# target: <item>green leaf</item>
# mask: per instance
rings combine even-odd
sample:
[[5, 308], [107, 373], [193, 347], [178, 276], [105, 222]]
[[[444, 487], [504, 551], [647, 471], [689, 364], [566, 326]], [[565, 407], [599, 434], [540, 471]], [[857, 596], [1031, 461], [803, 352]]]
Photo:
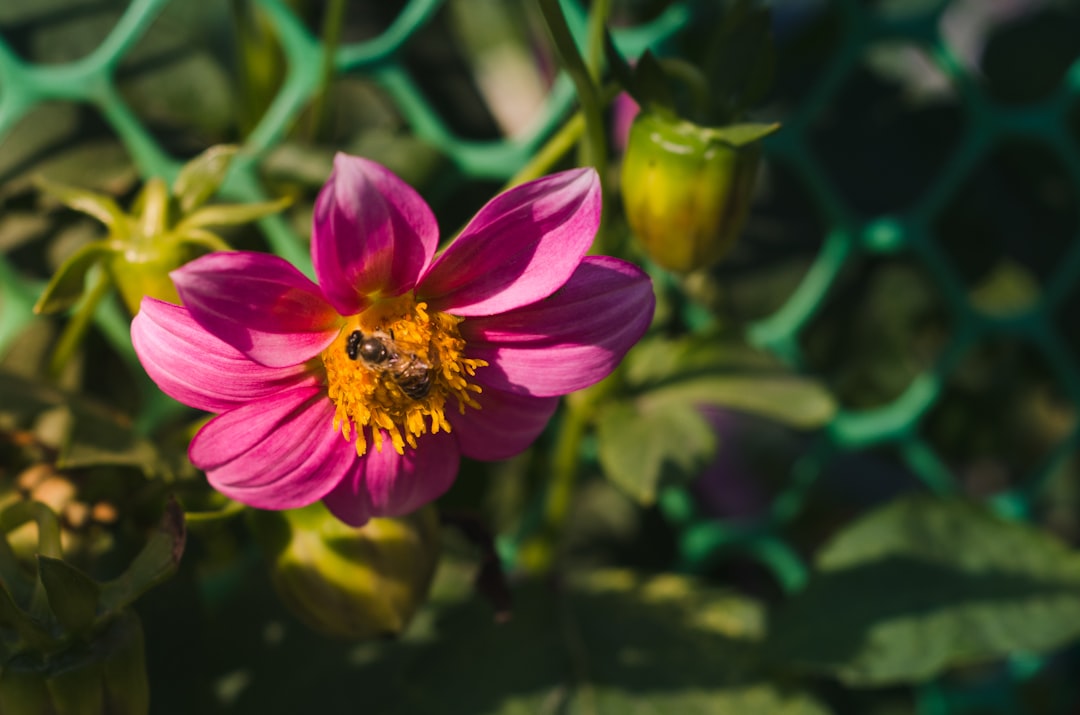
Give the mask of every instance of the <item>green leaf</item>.
[[647, 405], [661, 405], [682, 403], [719, 406], [758, 415], [798, 429], [816, 429], [828, 423], [836, 412], [836, 404], [831, 394], [817, 381], [797, 375], [782, 373], [743, 373], [739, 374], [695, 377], [675, 382], [668, 386], [655, 389], [645, 394], [640, 400]]
[[223, 204], [213, 205], [201, 208], [182, 219], [175, 229], [176, 234], [185, 235], [196, 229], [212, 226], [236, 225], [250, 222], [280, 211], [289, 206], [292, 198], [284, 197], [274, 201], [246, 204]]
[[646, 405], [680, 402], [729, 408], [762, 416], [799, 429], [819, 428], [833, 418], [837, 408], [834, 397], [816, 380], [790, 373], [774, 357], [751, 349], [744, 344], [714, 337], [702, 336], [677, 340], [651, 339], [641, 343], [627, 356], [626, 367], [627, 380]]
[[204, 204], [218, 189], [224, 180], [232, 160], [240, 148], [234, 145], [217, 145], [211, 147], [184, 165], [173, 184], [172, 191], [178, 202], [180, 215], [185, 216]]
[[668, 401], [648, 404], [612, 403], [602, 409], [597, 420], [598, 455], [606, 476], [641, 504], [653, 504], [660, 484], [684, 483], [697, 476], [708, 464], [715, 454], [717, 439], [709, 424], [692, 403], [685, 401]]
[[[648, 576], [617, 569], [567, 575], [557, 581], [528, 581], [514, 586], [514, 613], [507, 622], [495, 623], [490, 607], [472, 594], [476, 565], [445, 557], [430, 601], [401, 641], [337, 644], [312, 636], [286, 619], [283, 640], [270, 646], [258, 637], [269, 621], [281, 622], [279, 611], [269, 610], [264, 589], [254, 582], [248, 591], [236, 594], [232, 606], [206, 627], [216, 660], [235, 671], [235, 663], [245, 663], [248, 682], [233, 704], [234, 712], [302, 712], [310, 708], [310, 690], [303, 683], [319, 682], [322, 711], [348, 709], [357, 681], [365, 684], [365, 708], [372, 712], [416, 715], [437, 712], [452, 715], [511, 715], [529, 713], [591, 713], [595, 715], [640, 715], [660, 713], [683, 715], [827, 715], [828, 710], [795, 685], [772, 682], [760, 666], [757, 651], [765, 623], [762, 604], [735, 593], [708, 587], [694, 579], [668, 574]], [[406, 683], [422, 683], [424, 687], [402, 688]], [[238, 630], [251, 637], [236, 638]]]
[[171, 499], [167, 502], [164, 515], [155, 532], [151, 535], [143, 549], [127, 569], [116, 579], [105, 584], [102, 589], [101, 603], [106, 612], [117, 613], [132, 603], [147, 590], [169, 579], [177, 569], [184, 550], [186, 533], [183, 511], [175, 500]]
[[774, 620], [768, 649], [774, 658], [838, 677], [855, 687], [924, 682], [953, 667], [982, 663], [1020, 652], [1045, 653], [1080, 638], [1080, 555], [1033, 526], [1004, 520], [969, 502], [918, 497], [903, 498], [870, 514], [843, 530], [819, 553], [816, 571], [806, 588], [781, 609]]
[[40, 314], [52, 314], [68, 309], [78, 301], [83, 294], [86, 274], [96, 264], [119, 250], [117, 245], [106, 241], [95, 241], [83, 246], [64, 261], [50, 280], [34, 307], [34, 312]]
[[40, 652], [47, 652], [55, 643], [43, 626], [34, 621], [14, 600], [3, 584], [0, 584], [0, 626], [12, 629], [23, 643]]
[[51, 181], [38, 177], [35, 181], [38, 187], [71, 208], [91, 216], [98, 220], [107, 227], [112, 237], [122, 239], [129, 233], [128, 216], [121, 210], [112, 197], [87, 190]]
[[129, 419], [101, 403], [22, 376], [0, 371], [0, 393], [5, 397], [0, 403], [0, 429], [27, 429], [33, 427], [42, 413], [59, 408], [67, 411], [69, 418], [61, 438], [57, 466], [61, 468], [76, 468], [111, 465], [136, 467], [149, 475], [167, 473], [173, 469], [152, 442], [136, 434]]
[[38, 562], [38, 573], [47, 595], [50, 608], [59, 623], [70, 633], [82, 633], [91, 627], [95, 621], [100, 590], [98, 584], [81, 571], [59, 559], [47, 557], [39, 554], [37, 558]]
[[228, 251], [232, 248], [221, 238], [212, 232], [201, 229], [189, 229], [186, 233], [177, 237], [176, 242], [196, 249], [200, 252]]
[[779, 130], [781, 126], [779, 123], [741, 123], [709, 128], [709, 135], [714, 139], [737, 148], [755, 143]]

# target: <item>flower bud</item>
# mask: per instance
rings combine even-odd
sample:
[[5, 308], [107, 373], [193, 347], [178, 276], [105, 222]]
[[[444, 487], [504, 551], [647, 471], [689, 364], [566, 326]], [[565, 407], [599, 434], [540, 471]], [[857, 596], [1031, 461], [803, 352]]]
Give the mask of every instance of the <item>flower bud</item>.
[[144, 658], [143, 632], [137, 616], [130, 610], [108, 623], [106, 628], [86, 643], [77, 643], [67, 650], [44, 658], [37, 654], [25, 653], [6, 663], [0, 673], [0, 713], [7, 715], [146, 715], [149, 711], [149, 693]]
[[747, 215], [760, 157], [760, 138], [776, 129], [776, 125], [737, 125], [719, 128], [704, 127], [657, 112], [643, 112], [633, 122], [622, 170], [621, 184], [627, 220], [651, 259], [668, 270], [683, 273], [706, 267], [723, 257], [735, 241]]
[[324, 634], [341, 638], [360, 639], [400, 633], [426, 598], [439, 556], [439, 527], [437, 513], [430, 506], [405, 517], [372, 519], [360, 528], [350, 527], [332, 516], [320, 502], [303, 509], [278, 512], [260, 512], [254, 515], [257, 534], [271, 561], [271, 578], [283, 602], [308, 626]]

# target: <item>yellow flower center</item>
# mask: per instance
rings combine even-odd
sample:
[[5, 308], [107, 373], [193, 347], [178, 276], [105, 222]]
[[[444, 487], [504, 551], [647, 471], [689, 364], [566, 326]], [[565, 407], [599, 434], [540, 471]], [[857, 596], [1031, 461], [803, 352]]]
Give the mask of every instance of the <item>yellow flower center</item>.
[[486, 361], [464, 357], [465, 342], [458, 329], [461, 318], [444, 313], [428, 313], [426, 304], [408, 295], [379, 302], [360, 314], [350, 317], [333, 343], [322, 353], [327, 379], [328, 393], [335, 406], [334, 426], [348, 441], [355, 436], [357, 454], [362, 456], [367, 450], [366, 428], [370, 427], [376, 448], [381, 451], [384, 431], [388, 434], [396, 451], [402, 455], [406, 444], [415, 448], [417, 438], [429, 431], [433, 434], [452, 429], [444, 414], [447, 401], [452, 397], [463, 415], [467, 407], [480, 409], [472, 394], [481, 393], [480, 386], [469, 382], [476, 369], [488, 365]]

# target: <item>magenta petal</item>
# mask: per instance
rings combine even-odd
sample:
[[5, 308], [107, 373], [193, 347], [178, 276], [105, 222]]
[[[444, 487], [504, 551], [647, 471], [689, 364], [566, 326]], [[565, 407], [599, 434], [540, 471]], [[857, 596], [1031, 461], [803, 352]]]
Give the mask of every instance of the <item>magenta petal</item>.
[[297, 508], [317, 501], [338, 484], [358, 459], [354, 447], [333, 427], [334, 407], [322, 388], [309, 386], [288, 390], [219, 415], [206, 424], [195, 436], [189, 448], [189, 456], [193, 464], [206, 472], [210, 484], [225, 496], [258, 508], [271, 509]]
[[280, 368], [267, 367], [254, 362], [231, 346], [210, 334], [195, 322], [185, 308], [151, 298], [144, 298], [139, 314], [132, 320], [131, 335], [134, 348], [146, 372], [163, 391], [183, 404], [210, 412], [223, 412], [306, 382], [313, 383], [315, 378], [302, 365]]
[[432, 258], [438, 242], [438, 226], [430, 209], [418, 193], [386, 168], [372, 161], [339, 153], [335, 158], [334, 170], [316, 200], [313, 226], [312, 253], [315, 270], [324, 293], [342, 315], [356, 314], [366, 307], [368, 294], [399, 295], [412, 289]]
[[591, 169], [577, 169], [556, 174], [512, 188], [490, 201], [437, 259], [421, 281], [417, 294], [428, 300], [432, 309], [469, 317], [503, 312], [544, 299], [567, 281], [591, 244], [599, 225], [601, 210], [601, 188], [596, 172]]
[[563, 288], [539, 303], [498, 315], [467, 320], [460, 325], [468, 347], [468, 357], [488, 360], [490, 366], [478, 369], [477, 376], [483, 385], [519, 394], [550, 396], [566, 394], [591, 385], [606, 377], [648, 328], [652, 318], [655, 301], [649, 276], [631, 264], [611, 257], [587, 257]]
[[463, 454], [468, 457], [481, 460], [500, 460], [518, 454], [532, 444], [543, 430], [558, 406], [559, 397], [535, 397], [528, 395], [518, 395], [487, 387], [476, 398], [482, 409], [467, 408], [464, 415], [453, 409], [446, 412], [453, 429], [452, 434], [457, 440]]
[[457, 444], [451, 435], [444, 433], [423, 435], [417, 441], [417, 449], [406, 448], [403, 456], [395, 451], [386, 436], [381, 451], [377, 450], [369, 437], [367, 452], [333, 491], [326, 495], [324, 502], [331, 512], [345, 523], [355, 526], [363, 525], [369, 518], [404, 515], [413, 511], [442, 495], [451, 485], [457, 473], [460, 459]]
[[270, 367], [284, 367], [298, 364], [313, 357], [332, 342], [337, 333], [340, 317], [323, 297], [317, 286], [285, 260], [270, 254], [239, 251], [210, 253], [170, 273], [181, 299], [195, 321], [209, 332], [257, 362]]

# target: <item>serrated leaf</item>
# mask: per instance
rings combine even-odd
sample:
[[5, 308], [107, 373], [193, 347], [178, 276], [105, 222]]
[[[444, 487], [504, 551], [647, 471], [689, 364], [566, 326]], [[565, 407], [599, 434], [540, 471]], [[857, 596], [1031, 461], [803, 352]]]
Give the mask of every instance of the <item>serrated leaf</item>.
[[50, 608], [59, 623], [70, 633], [82, 633], [93, 625], [96, 617], [100, 589], [97, 583], [81, 571], [59, 559], [47, 557], [39, 554], [37, 558], [38, 562], [38, 574], [46, 593]]
[[113, 238], [125, 238], [128, 233], [128, 217], [110, 196], [37, 177], [35, 181], [38, 187], [74, 210], [92, 216], [106, 226]]
[[290, 197], [284, 197], [274, 201], [246, 204], [225, 204], [213, 205], [201, 208], [182, 219], [175, 229], [176, 233], [181, 235], [190, 234], [191, 231], [211, 226], [239, 225], [251, 222], [282, 210], [290, 205], [291, 201]]
[[186, 537], [186, 531], [183, 511], [175, 500], [169, 499], [162, 520], [142, 550], [128, 568], [116, 579], [107, 583], [102, 588], [101, 603], [106, 612], [117, 613], [132, 603], [146, 591], [170, 578], [175, 573], [183, 553]]
[[112, 255], [118, 248], [115, 244], [105, 241], [95, 241], [83, 246], [64, 261], [52, 277], [34, 307], [34, 312], [40, 314], [49, 314], [66, 310], [75, 304], [83, 294], [86, 274], [94, 265]]
[[669, 401], [645, 406], [631, 403], [613, 403], [602, 409], [597, 419], [598, 455], [606, 476], [641, 504], [653, 504], [660, 484], [684, 483], [697, 476], [708, 464], [715, 454], [717, 438], [707, 421], [690, 402]]
[[173, 183], [172, 191], [177, 201], [181, 217], [185, 216], [204, 204], [218, 189], [224, 180], [232, 160], [240, 148], [234, 145], [217, 145], [211, 147], [184, 165]]
[[652, 390], [642, 396], [641, 401], [648, 405], [678, 404], [682, 403], [723, 407], [745, 412], [783, 423], [798, 429], [817, 429], [828, 423], [836, 413], [837, 405], [832, 395], [816, 380], [786, 373], [747, 372], [738, 374], [697, 377], [676, 381], [667, 386]]
[[876, 686], [923, 682], [957, 666], [984, 663], [1016, 653], [1045, 653], [1080, 638], [1080, 555], [1033, 526], [1001, 519], [980, 506], [958, 500], [941, 500], [922, 496], [903, 498], [864, 517], [841, 532], [822, 550], [807, 588], [782, 608], [773, 622], [769, 649], [775, 659], [836, 676], [853, 686]]

